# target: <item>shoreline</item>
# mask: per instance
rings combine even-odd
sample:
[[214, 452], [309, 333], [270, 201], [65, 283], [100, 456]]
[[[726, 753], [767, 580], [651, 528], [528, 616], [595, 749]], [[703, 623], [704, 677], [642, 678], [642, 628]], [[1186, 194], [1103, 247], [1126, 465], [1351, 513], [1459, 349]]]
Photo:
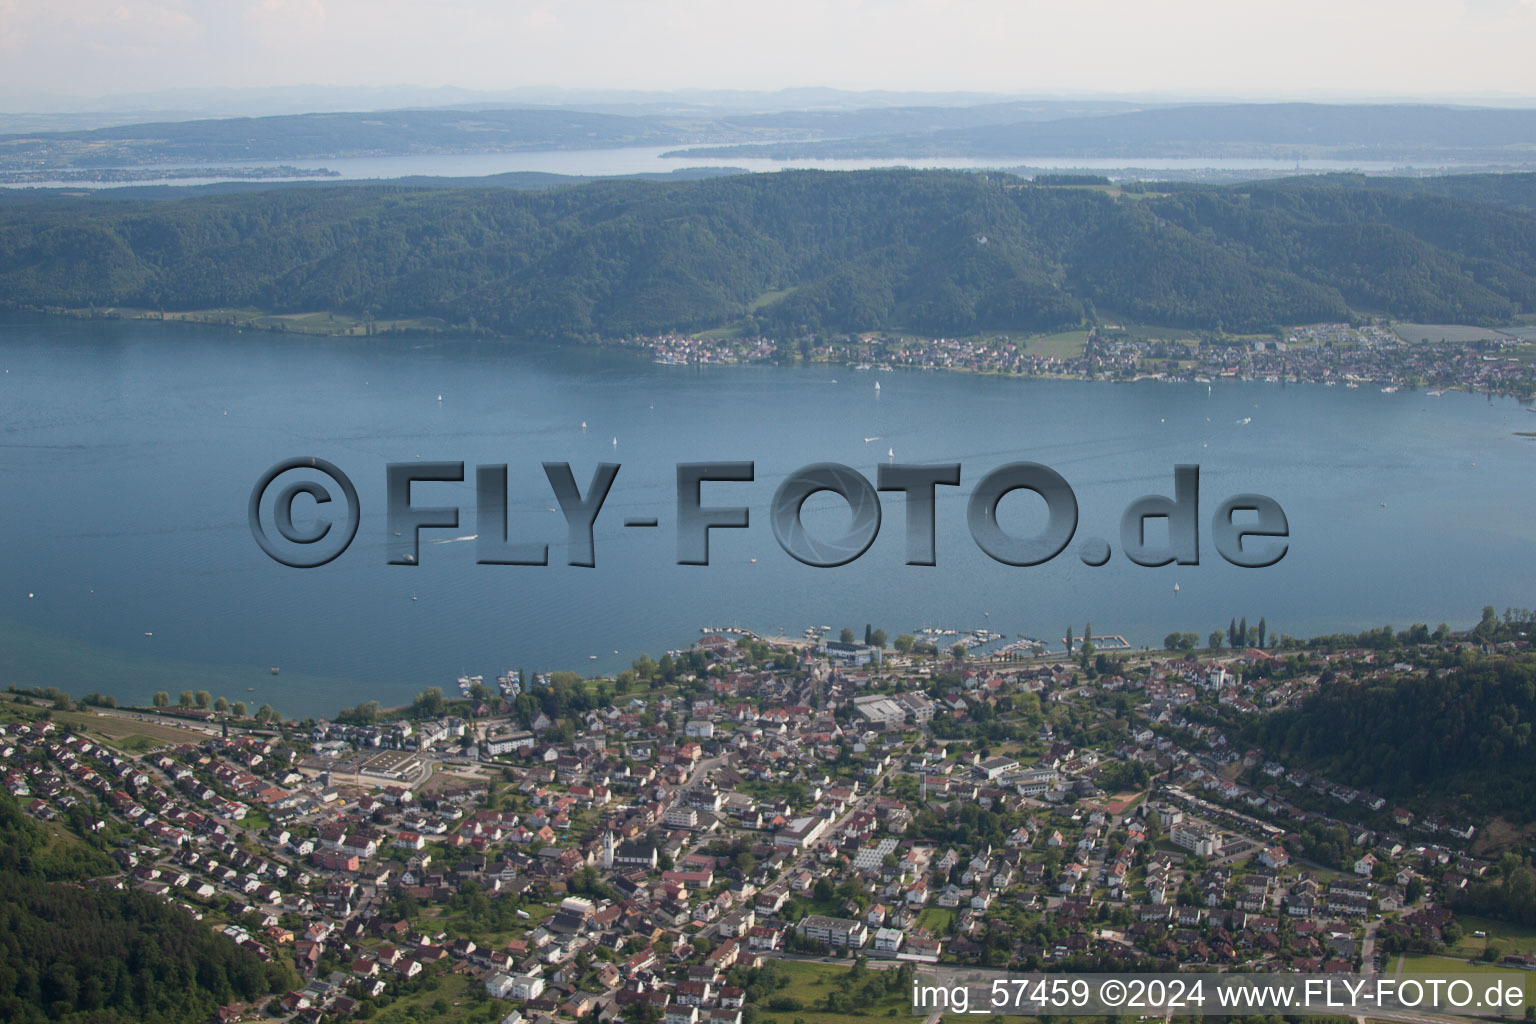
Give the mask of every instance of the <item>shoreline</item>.
[[[1175, 383], [1249, 382], [1357, 387], [1369, 385], [1398, 390], [1460, 391], [1512, 397], [1523, 403], [1536, 402], [1536, 365], [1529, 371], [1530, 383], [1523, 387], [1478, 388], [1474, 383], [1452, 379], [1403, 379], [1392, 375], [1282, 376], [1273, 374], [1221, 372], [1198, 363], [1186, 369], [1132, 374], [1003, 369], [960, 365], [871, 364], [852, 349], [859, 342], [838, 351], [841, 358], [779, 359], [770, 357], [702, 359], [650, 358], [652, 363], [693, 368], [716, 366], [840, 367], [856, 371], [942, 372], [1022, 380], [1053, 380], [1098, 383], [1134, 383], [1148, 380]], [[404, 340], [424, 337], [471, 342], [519, 342], [530, 338], [448, 323], [433, 317], [401, 317], [367, 320], [332, 312], [277, 313], [249, 308], [199, 311], [154, 311], [137, 307], [71, 308], [9, 304], [12, 311], [60, 319], [196, 325], [283, 336], [334, 339], [394, 337]], [[653, 357], [663, 342], [680, 336], [662, 335], [633, 339], [542, 341], [555, 346], [625, 351]], [[1085, 330], [1090, 340], [1077, 358], [1086, 358], [1087, 348], [1100, 330], [1113, 330], [1096, 326]], [[1196, 335], [1203, 333], [1176, 328], [1147, 328], [1177, 335]], [[689, 336], [689, 341], [725, 345], [730, 342]], [[1523, 337], [1505, 335], [1513, 345], [1533, 345]], [[1033, 335], [1022, 338], [1026, 352], [1030, 340], [1053, 335]], [[1440, 345], [1471, 346], [1472, 342], [1448, 342], [1442, 339]], [[1254, 337], [1225, 336], [1230, 344]], [[1323, 325], [1299, 325], [1293, 330], [1311, 330]], [[1503, 328], [1487, 328], [1490, 333], [1506, 334]], [[1398, 338], [1399, 344], [1411, 349], [1413, 344]], [[991, 351], [978, 343], [977, 351]], [[778, 341], [767, 340], [777, 349]]]

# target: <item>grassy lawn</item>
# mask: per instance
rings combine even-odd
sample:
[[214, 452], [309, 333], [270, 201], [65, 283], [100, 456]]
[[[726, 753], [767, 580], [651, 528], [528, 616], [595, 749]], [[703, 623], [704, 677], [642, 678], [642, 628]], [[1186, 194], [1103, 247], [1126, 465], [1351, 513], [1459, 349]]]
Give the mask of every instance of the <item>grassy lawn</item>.
[[946, 935], [954, 915], [953, 910], [937, 907], [927, 907], [918, 916], [916, 925], [927, 930], [932, 934], [940, 936]]
[[[1458, 916], [1457, 921], [1464, 930], [1463, 936], [1450, 951], [1457, 957], [1480, 957], [1488, 945], [1495, 945], [1505, 953], [1536, 953], [1536, 928], [1470, 916]], [[1486, 938], [1477, 938], [1472, 934], [1477, 931], [1486, 932]]]
[[856, 1021], [866, 1021], [870, 1018], [912, 1018], [910, 991], [892, 992], [875, 1003], [864, 1005], [849, 1013], [832, 1013], [818, 1007], [823, 1006], [829, 993], [841, 991], [837, 981], [851, 970], [847, 962], [833, 962], [784, 960], [778, 962], [791, 979], [788, 986], [776, 993], [775, 997], [788, 996], [798, 1000], [803, 1006], [802, 1010], [777, 1012], [761, 1007], [761, 1018], [773, 1024], [790, 1024], [798, 1018], [809, 1024], [851, 1024]]
[[470, 996], [470, 979], [458, 974], [441, 974], [434, 989], [412, 993], [398, 999], [368, 1019], [377, 1024], [413, 1024], [424, 1021], [450, 1020], [472, 1022], [500, 1020], [512, 1007], [510, 1003], [489, 999], [481, 1003]]

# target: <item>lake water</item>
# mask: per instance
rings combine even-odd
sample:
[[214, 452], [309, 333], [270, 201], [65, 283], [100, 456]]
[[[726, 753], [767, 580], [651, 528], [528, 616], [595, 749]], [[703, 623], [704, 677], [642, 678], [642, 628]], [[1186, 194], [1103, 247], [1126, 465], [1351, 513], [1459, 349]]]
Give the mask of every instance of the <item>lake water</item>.
[[[727, 167], [759, 172], [793, 169], [854, 170], [899, 166], [922, 169], [986, 169], [1026, 167], [1050, 169], [1084, 169], [1110, 171], [1127, 168], [1151, 171], [1293, 171], [1309, 173], [1349, 172], [1382, 173], [1406, 169], [1402, 161], [1312, 159], [1188, 158], [1133, 157], [1103, 158], [1034, 156], [811, 159], [773, 159], [762, 157], [663, 156], [677, 147], [628, 147], [593, 150], [522, 151], [499, 153], [439, 153], [381, 156], [220, 162], [219, 166], [238, 167], [294, 166], [309, 170], [323, 167], [338, 172], [343, 180], [377, 180], [410, 176], [475, 177], [522, 171], [585, 176], [664, 174], [684, 168]], [[120, 183], [39, 182], [20, 187], [110, 187], [164, 184], [191, 185], [231, 180], [228, 176], [211, 175], [197, 178], [157, 179]]]
[[[403, 702], [424, 686], [507, 669], [617, 671], [640, 654], [690, 645], [705, 624], [798, 636], [805, 626], [988, 629], [1057, 641], [1069, 626], [1156, 646], [1171, 629], [1206, 634], [1238, 615], [1293, 635], [1420, 621], [1471, 624], [1483, 605], [1532, 605], [1536, 446], [1514, 432], [1536, 429], [1536, 419], [1513, 399], [1258, 383], [1106, 384], [819, 368], [660, 366], [630, 352], [459, 341], [303, 340], [193, 326], [9, 318], [0, 328], [0, 684], [52, 684], [143, 701], [156, 689], [206, 688], [296, 714], [321, 714], [364, 699]], [[862, 558], [836, 570], [797, 564], [776, 544], [767, 515], [775, 487], [791, 470], [816, 461], [844, 462], [871, 477], [892, 450], [899, 462], [961, 462], [962, 486], [939, 489], [937, 567], [906, 566], [901, 496], [887, 494], [881, 536]], [[314, 570], [287, 569], [260, 552], [247, 526], [246, 499], [263, 470], [289, 456], [321, 456], [355, 480], [364, 516], [355, 543], [334, 562]], [[1009, 568], [982, 554], [964, 526], [965, 499], [985, 472], [1020, 458], [1051, 465], [1071, 483], [1082, 511], [1076, 539], [1063, 555], [1037, 568]], [[1119, 514], [1137, 495], [1171, 492], [1174, 465], [1201, 465], [1201, 565], [1138, 568], [1120, 555]], [[417, 485], [415, 503], [462, 507], [459, 530], [425, 532], [419, 567], [386, 565], [385, 463], [418, 459], [466, 461], [470, 483]], [[705, 485], [705, 504], [750, 506], [751, 528], [713, 532], [709, 567], [676, 566], [675, 464], [711, 460], [755, 460], [754, 483]], [[1291, 552], [1276, 567], [1246, 571], [1223, 562], [1209, 541], [1209, 517], [1223, 497], [1240, 491], [1273, 496], [1290, 516]], [[475, 531], [473, 465], [509, 463], [512, 538], [549, 542], [549, 567], [475, 565]], [[568, 460], [583, 491], [598, 461], [623, 465], [596, 526], [596, 568], [566, 566], [565, 527], [539, 463]], [[1044, 518], [1024, 491], [998, 507], [1001, 524], [1022, 534]], [[831, 535], [848, 516], [840, 504], [823, 495], [808, 503], [808, 525]], [[1107, 566], [1091, 569], [1076, 558], [1078, 540], [1108, 537], [1116, 552]], [[657, 517], [659, 529], [625, 529], [626, 516]]]

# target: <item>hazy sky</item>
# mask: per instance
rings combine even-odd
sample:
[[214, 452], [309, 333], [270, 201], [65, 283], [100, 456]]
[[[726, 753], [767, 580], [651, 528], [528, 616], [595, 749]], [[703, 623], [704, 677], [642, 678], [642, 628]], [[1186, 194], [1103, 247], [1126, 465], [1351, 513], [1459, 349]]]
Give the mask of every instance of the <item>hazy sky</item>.
[[451, 85], [483, 90], [541, 86], [648, 89], [701, 88], [768, 89], [816, 84], [850, 89], [971, 90], [1035, 94], [1114, 93], [1251, 97], [1536, 97], [1536, 0], [1129, 0], [570, 0], [0, 0], [0, 102], [14, 110], [18, 98], [54, 94], [101, 96], [178, 88], [317, 85]]

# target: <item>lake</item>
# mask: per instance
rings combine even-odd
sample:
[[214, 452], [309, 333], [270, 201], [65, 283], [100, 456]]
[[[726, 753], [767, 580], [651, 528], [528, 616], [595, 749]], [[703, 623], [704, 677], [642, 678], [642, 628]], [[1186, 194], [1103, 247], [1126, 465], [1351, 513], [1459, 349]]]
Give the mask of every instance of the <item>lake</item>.
[[[549, 670], [618, 671], [639, 655], [689, 646], [707, 624], [798, 636], [810, 624], [906, 632], [929, 626], [1057, 639], [1071, 626], [1155, 646], [1173, 629], [1205, 635], [1238, 615], [1292, 636], [1417, 622], [1471, 625], [1483, 606], [1532, 605], [1536, 446], [1515, 432], [1536, 429], [1536, 418], [1512, 399], [1252, 382], [1111, 384], [856, 370], [850, 367], [662, 366], [632, 352], [462, 340], [307, 340], [192, 326], [9, 316], [0, 324], [0, 684], [53, 685], [143, 702], [157, 689], [203, 688], [303, 716], [374, 698], [392, 704], [464, 674]], [[775, 487], [793, 470], [812, 462], [842, 462], [871, 478], [893, 455], [897, 462], [961, 462], [961, 486], [938, 488], [936, 567], [904, 565], [906, 519], [900, 494], [883, 495], [884, 526], [867, 554], [835, 570], [802, 566], [778, 547], [767, 515]], [[317, 570], [288, 569], [261, 553], [247, 524], [246, 500], [263, 470], [292, 455], [335, 462], [356, 484], [363, 516], [354, 544]], [[1006, 567], [980, 552], [964, 524], [966, 499], [983, 474], [1017, 459], [1045, 463], [1068, 480], [1081, 507], [1077, 537], [1061, 556], [1036, 568]], [[1201, 465], [1201, 565], [1140, 568], [1120, 554], [1119, 515], [1140, 494], [1172, 494], [1175, 464]], [[460, 528], [423, 532], [419, 566], [386, 565], [385, 465], [414, 459], [465, 461], [468, 481], [416, 485], [415, 504], [460, 506]], [[754, 460], [754, 482], [705, 484], [704, 504], [749, 506], [750, 528], [712, 532], [709, 566], [677, 566], [675, 466], [680, 461]], [[1243, 570], [1221, 560], [1210, 540], [1210, 516], [1222, 498], [1241, 491], [1272, 496], [1290, 517], [1290, 552], [1276, 567]], [[476, 565], [475, 511], [474, 465], [508, 464], [510, 538], [549, 543], [547, 567]], [[568, 461], [583, 492], [599, 461], [622, 465], [597, 522], [594, 569], [566, 565], [566, 526], [539, 464]], [[1041, 502], [1022, 491], [997, 506], [999, 524], [1022, 535], [1044, 523]], [[806, 503], [811, 533], [835, 535], [850, 518], [837, 499], [821, 494]], [[1115, 556], [1093, 569], [1075, 555], [1085, 537], [1109, 538]], [[656, 517], [659, 529], [625, 529], [630, 517]]]
[[[900, 166], [919, 169], [1003, 169], [1020, 167], [1112, 171], [1128, 168], [1150, 171], [1304, 172], [1413, 173], [1402, 161], [1313, 159], [1119, 157], [1107, 158], [1033, 156], [997, 157], [922, 156], [906, 158], [777, 159], [742, 156], [716, 157], [693, 155], [664, 156], [678, 147], [627, 147], [592, 150], [532, 150], [497, 153], [431, 153], [385, 156], [327, 157], [256, 161], [219, 161], [219, 167], [258, 167], [296, 166], [307, 171], [326, 167], [342, 176], [332, 181], [380, 180], [412, 176], [476, 177], [515, 172], [533, 172], [581, 176], [664, 174], [686, 168], [737, 168], [758, 173], [789, 169], [854, 170]], [[104, 183], [34, 182], [11, 187], [108, 187], [205, 184], [231, 180], [228, 175], [213, 175]], [[197, 167], [194, 163], [166, 166]]]

